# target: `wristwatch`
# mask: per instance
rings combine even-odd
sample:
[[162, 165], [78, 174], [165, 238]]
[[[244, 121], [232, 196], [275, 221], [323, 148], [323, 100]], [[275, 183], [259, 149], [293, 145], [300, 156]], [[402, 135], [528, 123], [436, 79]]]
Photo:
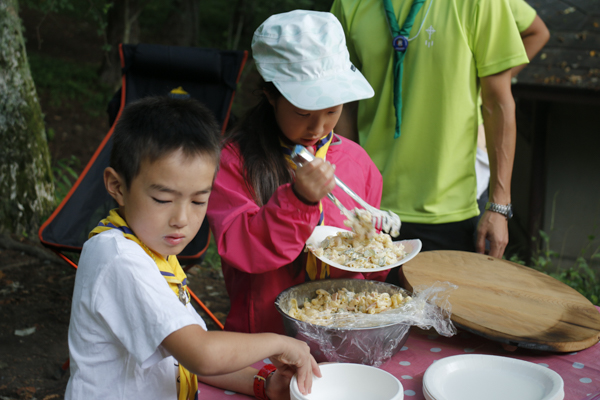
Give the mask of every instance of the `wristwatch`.
[[487, 202], [485, 208], [485, 210], [493, 211], [494, 212], [499, 213], [505, 216], [507, 220], [513, 217], [512, 204], [504, 205], [496, 204], [498, 203]]

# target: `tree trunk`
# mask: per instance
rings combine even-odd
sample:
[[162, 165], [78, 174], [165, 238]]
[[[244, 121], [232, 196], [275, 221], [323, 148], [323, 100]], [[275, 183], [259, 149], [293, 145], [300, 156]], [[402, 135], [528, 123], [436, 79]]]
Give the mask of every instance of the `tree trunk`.
[[0, 230], [18, 234], [34, 234], [39, 226], [41, 218], [48, 215], [54, 206], [54, 188], [51, 170], [49, 151], [45, 133], [42, 113], [28, 63], [18, 11], [18, 0], [1, 0], [0, 5]]
[[200, 0], [173, 0], [172, 10], [162, 31], [169, 45], [182, 46], [194, 46], [198, 45], [199, 35]]
[[138, 18], [142, 10], [139, 0], [119, 0], [112, 3], [114, 5], [109, 9], [107, 17], [106, 38], [106, 44], [110, 46], [109, 50], [104, 51], [102, 63], [98, 73], [100, 82], [116, 89], [120, 85], [121, 69], [119, 51], [118, 47], [120, 43], [131, 44], [137, 44], [139, 41], [139, 22]]
[[254, 20], [255, 12], [255, 0], [238, 0], [231, 18], [229, 24], [227, 45], [229, 50], [236, 50], [239, 48], [249, 48], [256, 27], [253, 26], [252, 21]]

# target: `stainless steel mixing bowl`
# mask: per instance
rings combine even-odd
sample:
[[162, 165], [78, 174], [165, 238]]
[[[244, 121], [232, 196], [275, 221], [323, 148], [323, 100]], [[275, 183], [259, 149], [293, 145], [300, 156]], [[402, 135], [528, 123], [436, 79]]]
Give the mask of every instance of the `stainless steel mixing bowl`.
[[295, 299], [300, 306], [306, 298], [311, 299], [316, 297], [316, 289], [322, 289], [332, 293], [344, 288], [354, 292], [371, 291], [386, 292], [391, 295], [399, 292], [407, 294], [403, 289], [391, 284], [375, 281], [352, 279], [333, 279], [313, 281], [294, 286], [280, 293], [275, 302], [275, 306], [282, 316], [285, 329], [287, 335], [306, 342], [310, 346], [312, 354], [318, 362], [347, 362], [378, 366], [389, 359], [401, 348], [408, 338], [410, 325], [401, 322], [367, 327], [335, 328], [317, 325], [291, 318], [287, 313], [291, 306], [290, 300]]

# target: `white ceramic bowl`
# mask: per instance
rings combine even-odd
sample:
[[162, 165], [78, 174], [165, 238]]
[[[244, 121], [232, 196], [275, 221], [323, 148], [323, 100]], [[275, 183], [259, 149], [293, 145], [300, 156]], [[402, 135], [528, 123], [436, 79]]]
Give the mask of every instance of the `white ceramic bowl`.
[[323, 378], [314, 378], [311, 393], [303, 396], [298, 388], [295, 375], [290, 382], [290, 394], [291, 400], [404, 400], [403, 387], [399, 380], [389, 373], [378, 368], [360, 364], [340, 363], [319, 365]]

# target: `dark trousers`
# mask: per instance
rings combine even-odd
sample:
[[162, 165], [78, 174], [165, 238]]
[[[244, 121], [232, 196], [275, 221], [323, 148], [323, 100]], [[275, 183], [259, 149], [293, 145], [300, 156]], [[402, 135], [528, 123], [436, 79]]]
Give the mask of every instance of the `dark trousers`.
[[[477, 227], [478, 217], [474, 217], [463, 221], [441, 224], [424, 224], [403, 222], [401, 226], [400, 235], [393, 240], [420, 239], [422, 243], [422, 251], [443, 250], [453, 250], [475, 252], [475, 234]], [[400, 286], [399, 271], [401, 266], [391, 270], [387, 277], [386, 282]]]

